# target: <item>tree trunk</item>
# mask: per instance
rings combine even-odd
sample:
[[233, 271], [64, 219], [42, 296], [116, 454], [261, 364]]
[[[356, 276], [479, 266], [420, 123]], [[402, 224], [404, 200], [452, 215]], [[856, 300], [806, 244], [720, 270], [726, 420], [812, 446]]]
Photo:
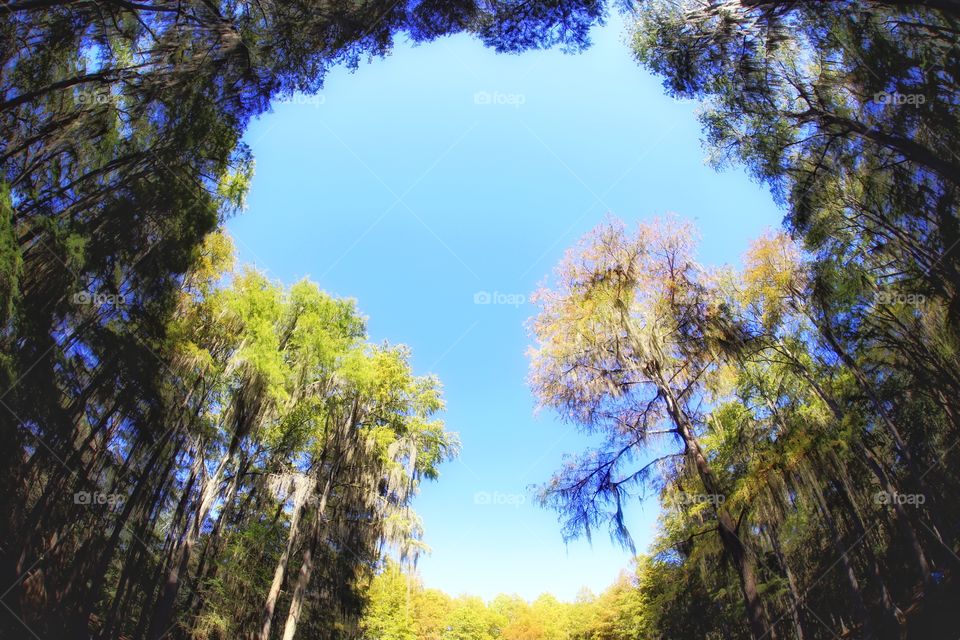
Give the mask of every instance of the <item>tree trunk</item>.
[[[313, 564], [323, 535], [324, 527], [323, 517], [337, 470], [336, 466], [330, 471], [318, 504], [310, 537], [305, 546], [301, 565], [297, 578], [282, 636], [282, 640], [293, 640], [302, 613], [305, 596], [313, 570]], [[269, 624], [266, 628], [269, 634]]]
[[[830, 511], [816, 478], [804, 478], [805, 484], [809, 487], [810, 491], [827, 527], [831, 543], [838, 555], [846, 576], [855, 615], [862, 621], [862, 635], [865, 640], [872, 640], [876, 637], [863, 596], [861, 587], [847, 549], [844, 548], [834, 519]], [[801, 471], [801, 476], [808, 475]]]
[[[880, 597], [886, 620], [881, 631], [882, 636], [886, 638], [892, 638], [900, 636], [893, 631], [902, 627], [905, 622], [904, 616], [894, 602], [893, 598], [876, 555], [868, 541], [864, 541], [862, 547], [867, 558], [867, 563], [873, 582], [879, 586], [881, 592]], [[835, 488], [845, 504], [853, 525], [853, 532], [857, 540], [863, 540], [868, 533], [857, 510], [852, 493], [845, 478], [841, 481], [834, 480], [833, 483]]]
[[803, 597], [800, 592], [796, 578], [787, 561], [780, 544], [778, 530], [772, 526], [767, 529], [768, 537], [777, 560], [783, 568], [788, 583], [791, 605], [791, 616], [797, 640], [804, 640], [813, 636], [806, 631], [803, 616]]
[[[189, 518], [185, 528], [183, 541], [174, 544], [171, 555], [166, 578], [147, 633], [148, 640], [159, 640], [167, 632], [182, 581], [181, 579], [187, 572], [191, 555], [202, 525], [212, 505], [225, 468], [230, 459], [229, 455], [224, 458], [210, 477], [203, 483], [194, 512]], [[203, 453], [198, 443], [197, 454], [201, 471], [203, 466]]]
[[287, 544], [276, 566], [272, 583], [263, 608], [260, 631], [258, 636], [259, 640], [269, 640], [271, 625], [276, 604], [286, 573], [289, 557], [297, 537], [299, 524], [304, 502], [295, 499], [290, 525]]
[[[727, 510], [717, 504], [716, 509], [718, 529], [723, 547], [731, 559], [737, 571], [752, 636], [756, 640], [769, 637], [770, 627], [759, 593], [755, 569], [755, 559], [738, 535], [736, 524]], [[717, 496], [721, 495], [719, 482], [703, 452], [689, 420], [677, 402], [672, 389], [663, 381], [657, 381], [666, 400], [669, 413], [685, 443], [687, 453], [694, 463], [702, 483], [707, 492]]]

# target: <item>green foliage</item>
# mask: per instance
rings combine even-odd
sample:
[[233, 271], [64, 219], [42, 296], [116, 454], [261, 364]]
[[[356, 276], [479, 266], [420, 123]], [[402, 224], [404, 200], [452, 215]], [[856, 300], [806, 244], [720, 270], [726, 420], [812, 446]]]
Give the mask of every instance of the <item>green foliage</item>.
[[[743, 274], [707, 273], [671, 242], [612, 223], [598, 228], [560, 264], [556, 286], [541, 293], [533, 362], [533, 389], [543, 403], [584, 429], [606, 435], [607, 444], [566, 466], [544, 487], [543, 498], [566, 515], [568, 534], [586, 533], [605, 521], [622, 541], [626, 489], [638, 479], [659, 486], [664, 504], [662, 528], [645, 571], [655, 579], [642, 583], [650, 638], [744, 637], [740, 600], [753, 637], [847, 635], [861, 638], [920, 637], [955, 625], [955, 612], [941, 604], [956, 596], [957, 512], [949, 498], [959, 487], [952, 446], [958, 432], [960, 305], [957, 244], [960, 239], [960, 165], [955, 154], [960, 123], [956, 3], [731, 2], [646, 2], [637, 12], [633, 46], [638, 62], [662, 77], [670, 95], [701, 100], [706, 146], [715, 165], [741, 163], [786, 207], [787, 233], [769, 233], [746, 255]], [[684, 445], [680, 464], [663, 464], [656, 476], [633, 466], [654, 432], [674, 434]], [[917, 599], [942, 603], [921, 610]], [[677, 237], [665, 226], [658, 237]]]
[[361, 624], [365, 634], [372, 639], [385, 640], [417, 640], [411, 608], [409, 578], [401, 572], [397, 564], [389, 562], [381, 573], [374, 578], [367, 592], [369, 600]]
[[4, 183], [0, 181], [0, 326], [6, 327], [11, 318], [15, 302], [20, 294], [20, 282], [23, 263], [21, 254], [17, 242], [13, 220], [14, 214], [9, 187]]

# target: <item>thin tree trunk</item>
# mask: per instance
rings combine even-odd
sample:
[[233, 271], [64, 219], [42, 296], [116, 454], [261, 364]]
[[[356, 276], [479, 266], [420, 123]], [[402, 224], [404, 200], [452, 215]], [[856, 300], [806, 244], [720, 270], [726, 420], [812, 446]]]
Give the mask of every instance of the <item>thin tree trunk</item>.
[[290, 525], [287, 544], [276, 566], [272, 583], [264, 605], [262, 615], [261, 628], [258, 636], [259, 640], [269, 640], [269, 636], [276, 604], [286, 573], [289, 558], [298, 535], [298, 529], [303, 507], [303, 499], [295, 499]]
[[[181, 582], [181, 576], [186, 572], [194, 544], [207, 511], [212, 503], [217, 483], [228, 458], [224, 459], [213, 474], [201, 486], [194, 513], [187, 516], [182, 540], [172, 539], [166, 564], [167, 572], [159, 597], [153, 608], [153, 612], [147, 634], [149, 640], [158, 640], [167, 630], [171, 618]], [[181, 502], [181, 507], [185, 508], [194, 479], [203, 471], [203, 451], [198, 441], [196, 448], [196, 458], [191, 480], [188, 484]]]
[[837, 355], [853, 374], [861, 390], [872, 404], [886, 430], [892, 439], [897, 450], [903, 458], [908, 468], [910, 477], [917, 489], [931, 504], [931, 512], [934, 516], [935, 520], [933, 531], [938, 540], [943, 544], [943, 539], [939, 531], [936, 514], [942, 512], [937, 507], [936, 495], [931, 491], [924, 478], [926, 473], [921, 471], [913, 454], [905, 440], [882, 404], [866, 374], [855, 360], [842, 346], [827, 322], [817, 324], [820, 332]]
[[843, 546], [838, 529], [818, 483], [817, 477], [804, 477], [810, 474], [801, 471], [801, 476], [808, 487], [821, 514], [827, 527], [831, 543], [838, 555], [845, 573], [855, 614], [862, 622], [863, 639], [870, 640], [876, 638], [870, 618], [856, 572], [847, 550]]
[[[302, 613], [305, 596], [311, 578], [316, 555], [320, 545], [324, 529], [323, 517], [337, 470], [336, 465], [330, 471], [318, 504], [310, 537], [304, 549], [303, 558], [296, 582], [282, 636], [282, 640], [293, 640]], [[269, 624], [266, 630], [269, 634]]]
[[804, 599], [800, 592], [796, 578], [783, 552], [779, 539], [779, 531], [772, 526], [767, 529], [768, 536], [775, 556], [784, 570], [789, 589], [791, 605], [791, 616], [797, 640], [805, 640], [811, 636], [805, 629], [802, 610]]
[[[859, 446], [864, 455], [867, 467], [875, 476], [883, 488], [891, 497], [891, 505], [903, 531], [910, 543], [916, 559], [917, 565], [925, 584], [930, 584], [930, 565], [916, 531], [915, 520], [894, 497], [899, 493], [897, 486], [893, 483], [882, 462], [866, 443], [860, 441]], [[833, 418], [839, 422], [843, 419], [844, 413], [841, 409], [839, 403], [820, 386], [803, 364], [797, 363], [801, 374], [829, 410]], [[840, 348], [834, 337], [830, 342], [833, 349], [838, 352]]]
[[[895, 604], [876, 555], [868, 541], [864, 541], [862, 547], [866, 556], [871, 578], [881, 589], [881, 604], [887, 619], [881, 632], [884, 637], [893, 637], [890, 632], [896, 628], [902, 627], [905, 622], [902, 613]], [[857, 540], [863, 540], [868, 532], [865, 528], [854, 503], [853, 496], [849, 488], [846, 478], [839, 481], [833, 480], [834, 486], [846, 506], [853, 525], [853, 532]]]

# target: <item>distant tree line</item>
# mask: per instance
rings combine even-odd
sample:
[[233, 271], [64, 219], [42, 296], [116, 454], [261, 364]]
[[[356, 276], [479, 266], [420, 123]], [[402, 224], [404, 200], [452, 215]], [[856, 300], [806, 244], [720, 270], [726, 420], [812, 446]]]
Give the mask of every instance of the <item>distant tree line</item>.
[[642, 583], [643, 568], [638, 564], [636, 573], [623, 573], [614, 584], [598, 596], [583, 588], [573, 603], [562, 602], [550, 594], [543, 594], [531, 602], [514, 595], [499, 595], [487, 602], [478, 597], [465, 595], [453, 597], [440, 590], [425, 588], [419, 578], [403, 571], [397, 563], [388, 562], [367, 587], [368, 602], [361, 624], [365, 637], [371, 640], [615, 640], [644, 637], [642, 596], [638, 588]]

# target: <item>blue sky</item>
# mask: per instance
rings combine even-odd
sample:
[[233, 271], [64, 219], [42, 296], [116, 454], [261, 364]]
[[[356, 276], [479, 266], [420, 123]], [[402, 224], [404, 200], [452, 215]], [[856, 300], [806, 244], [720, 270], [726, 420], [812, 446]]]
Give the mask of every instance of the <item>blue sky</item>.
[[[420, 571], [427, 586], [489, 598], [502, 591], [532, 598], [545, 591], [571, 600], [582, 585], [601, 592], [630, 561], [630, 554], [609, 542], [605, 532], [587, 541], [563, 542], [556, 514], [533, 505], [528, 486], [546, 481], [565, 453], [584, 448], [584, 439], [547, 412], [534, 416], [534, 401], [525, 384], [529, 338], [524, 324], [535, 309], [524, 301], [577, 239], [610, 214], [631, 221], [670, 212], [695, 220], [702, 234], [700, 260], [707, 264], [737, 264], [751, 239], [783, 218], [766, 191], [738, 171], [718, 173], [705, 165], [695, 104], [667, 99], [658, 80], [637, 66], [629, 54], [622, 21], [594, 31], [594, 47], [575, 57], [554, 51], [497, 56], [466, 35], [415, 47], [399, 44], [389, 58], [363, 63], [355, 74], [339, 68], [329, 75], [322, 94], [285, 101], [250, 126], [245, 138], [258, 160], [247, 211], [228, 224], [243, 259], [288, 284], [307, 276], [335, 295], [356, 298], [368, 318], [371, 338], [410, 345], [418, 373], [437, 373], [445, 385], [447, 427], [460, 433], [464, 449], [460, 460], [444, 465], [440, 481], [426, 485], [416, 502], [433, 553], [421, 560]], [[653, 500], [635, 505], [627, 515], [639, 548], [644, 549], [653, 535], [658, 505]]]

